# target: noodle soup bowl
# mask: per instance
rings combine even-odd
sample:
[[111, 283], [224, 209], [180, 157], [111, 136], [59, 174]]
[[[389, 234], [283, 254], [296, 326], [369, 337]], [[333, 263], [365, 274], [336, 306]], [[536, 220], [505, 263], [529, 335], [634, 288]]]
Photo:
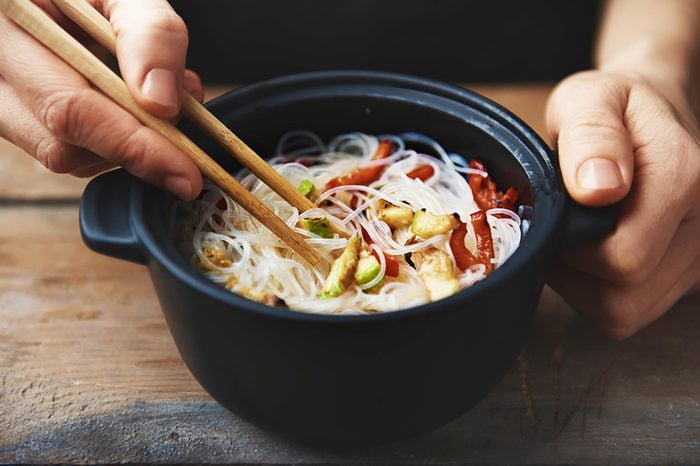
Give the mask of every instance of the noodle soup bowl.
[[[344, 132], [360, 131], [370, 134], [420, 132], [440, 142], [447, 150], [482, 160], [499, 187], [516, 186], [531, 226], [516, 252], [488, 278], [445, 299], [411, 308], [375, 315], [320, 315], [269, 307], [234, 294], [207, 279], [178, 250], [170, 228], [173, 197], [119, 170], [100, 175], [88, 185], [82, 199], [80, 213], [81, 232], [87, 245], [97, 252], [147, 265], [165, 317], [183, 360], [201, 385], [223, 406], [250, 422], [309, 443], [340, 444], [387, 441], [428, 431], [455, 419], [481, 400], [501, 379], [522, 349], [550, 260], [563, 247], [600, 236], [614, 227], [614, 215], [608, 210], [588, 210], [568, 200], [550, 150], [530, 128], [504, 108], [475, 93], [447, 84], [405, 75], [355, 71], [302, 74], [265, 81], [230, 92], [207, 104], [209, 109], [261, 154], [272, 154], [281, 135], [290, 130], [309, 129], [326, 139]], [[196, 142], [232, 173], [240, 169], [232, 157], [185, 121], [181, 127]]]

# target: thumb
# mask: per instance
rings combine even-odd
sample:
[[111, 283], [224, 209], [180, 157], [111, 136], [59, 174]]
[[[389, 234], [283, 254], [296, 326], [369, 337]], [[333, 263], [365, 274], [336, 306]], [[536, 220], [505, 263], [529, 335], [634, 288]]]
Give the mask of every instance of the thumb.
[[104, 0], [104, 14], [110, 20], [117, 39], [117, 57], [122, 75], [135, 99], [146, 109], [157, 116], [170, 119], [177, 116], [180, 108], [180, 95], [184, 79], [188, 34], [185, 24], [165, 0]]
[[624, 198], [630, 190], [634, 169], [634, 153], [628, 132], [623, 124], [628, 92], [624, 84], [612, 78], [588, 72], [575, 75], [562, 82], [552, 93], [547, 108], [547, 127], [559, 149], [559, 161], [565, 186], [572, 198], [581, 204], [593, 206], [612, 204]]

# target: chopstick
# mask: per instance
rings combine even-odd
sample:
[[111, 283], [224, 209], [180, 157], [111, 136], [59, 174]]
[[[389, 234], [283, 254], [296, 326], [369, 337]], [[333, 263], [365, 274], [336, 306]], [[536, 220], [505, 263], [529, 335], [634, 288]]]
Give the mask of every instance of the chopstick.
[[154, 116], [142, 108], [132, 97], [125, 83], [101, 61], [63, 29], [40, 8], [29, 0], [0, 0], [0, 10], [36, 39], [70, 65], [114, 101], [143, 123], [168, 139], [185, 153], [198, 167], [202, 173], [313, 266], [321, 260], [320, 255], [306, 243], [303, 236], [294, 231], [271, 210], [212, 159], [192, 141], [169, 122]]
[[[309, 199], [299, 193], [295, 187], [276, 171], [199, 102], [187, 92], [183, 92], [181, 96], [183, 113], [194, 123], [213, 138], [242, 164], [285, 200], [301, 212], [316, 207]], [[108, 20], [85, 0], [52, 0], [59, 10], [77, 24], [112, 54], [116, 56], [116, 37]]]

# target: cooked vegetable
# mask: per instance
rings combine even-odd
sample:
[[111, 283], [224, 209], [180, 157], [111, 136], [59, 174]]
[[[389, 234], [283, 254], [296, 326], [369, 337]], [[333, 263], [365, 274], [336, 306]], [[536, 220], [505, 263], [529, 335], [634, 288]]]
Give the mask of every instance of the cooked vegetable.
[[477, 256], [467, 249], [465, 242], [467, 231], [467, 226], [464, 222], [456, 229], [453, 232], [450, 239], [450, 248], [454, 256], [457, 267], [464, 272], [470, 267], [476, 264], [482, 264], [486, 267], [485, 272], [487, 275], [493, 271], [493, 265], [492, 260], [494, 256], [494, 252], [490, 226], [489, 225], [484, 211], [478, 211], [471, 214], [471, 222], [475, 232], [476, 238], [476, 247], [478, 252]]
[[388, 224], [393, 229], [410, 226], [413, 221], [414, 214], [411, 209], [404, 207], [396, 206], [380, 199], [378, 207], [378, 218]]
[[299, 226], [304, 229], [322, 238], [328, 239], [333, 237], [333, 228], [330, 222], [327, 217], [314, 217], [306, 219], [299, 219]]
[[485, 273], [488, 274], [493, 270], [493, 265], [492, 260], [494, 257], [494, 253], [493, 244], [490, 227], [488, 223], [486, 213], [482, 211], [471, 213], [471, 220], [475, 233], [476, 237], [477, 259], [479, 263], [485, 265], [486, 269]]
[[373, 255], [363, 251], [361, 254], [354, 277], [357, 284], [361, 286], [369, 283], [377, 277], [381, 272], [381, 265], [378, 259]]
[[446, 252], [436, 248], [431, 247], [426, 249], [418, 251], [412, 254], [412, 259], [415, 263], [417, 272], [425, 284], [430, 296], [431, 301], [435, 301], [451, 295], [455, 293], [459, 290], [459, 282], [456, 277], [453, 268], [451, 260]]
[[518, 199], [519, 195], [517, 190], [512, 187], [507, 189], [506, 193], [502, 196], [500, 200], [502, 208], [505, 208], [515, 212], [516, 211], [515, 207], [515, 203]]
[[[399, 276], [399, 261], [396, 257], [383, 253], [385, 260], [386, 266], [385, 275], [390, 277], [395, 278]], [[363, 240], [368, 244], [374, 244], [371, 238], [363, 228], [361, 228]], [[379, 260], [378, 254], [376, 250], [372, 248], [372, 254]]]
[[307, 179], [303, 179], [300, 183], [297, 189], [299, 193], [300, 193], [308, 198], [312, 196], [315, 192], [316, 188], [313, 182]]
[[[390, 277], [397, 278], [399, 275], [399, 260], [394, 256], [389, 255], [385, 253], [383, 253], [385, 260], [386, 266], [385, 275]], [[373, 249], [373, 253], [376, 258], [376, 253]]]
[[459, 220], [456, 214], [436, 216], [425, 210], [420, 210], [415, 213], [411, 228], [411, 232], [425, 239], [427, 239], [437, 235], [445, 233], [459, 226]]
[[408, 173], [407, 172], [407, 176], [412, 179], [419, 179], [425, 181], [432, 177], [434, 174], [434, 168], [430, 165], [420, 165]]
[[[326, 190], [339, 186], [352, 185], [368, 185], [379, 178], [385, 167], [382, 165], [372, 165], [374, 166], [355, 168], [349, 174], [329, 180], [326, 185]], [[391, 140], [382, 140], [379, 144], [376, 152], [371, 160], [379, 160], [388, 157], [392, 153], [393, 143]]]
[[467, 233], [467, 223], [463, 223], [452, 232], [450, 239], [450, 248], [458, 268], [463, 272], [476, 263], [476, 259], [466, 246], [465, 241]]
[[360, 237], [355, 237], [348, 241], [347, 245], [341, 256], [336, 259], [332, 264], [330, 273], [325, 282], [321, 291], [320, 298], [330, 298], [339, 296], [349, 285], [353, 279], [353, 275], [357, 267], [359, 254], [361, 247], [361, 241]]
[[[479, 208], [485, 211], [494, 208], [504, 208], [515, 211], [515, 203], [518, 198], [518, 193], [516, 189], [511, 187], [507, 190], [505, 194], [496, 190], [496, 185], [488, 176], [484, 177], [476, 174], [469, 175], [469, 184], [475, 201]], [[469, 164], [470, 168], [486, 171], [483, 163], [477, 160], [472, 160]]]
[[[502, 264], [515, 252], [530, 225], [529, 214], [523, 219], [515, 212], [518, 192], [504, 184], [502, 194], [483, 169], [484, 165], [476, 161], [467, 169], [468, 161], [426, 136], [410, 132], [379, 137], [356, 132], [338, 135], [327, 141], [305, 131], [293, 131], [283, 136], [271, 161], [272, 167], [314, 203], [315, 208], [304, 213], [293, 208], [254, 176], [244, 170], [236, 175], [242, 185], [319, 251], [323, 260], [314, 267], [303, 261], [243, 207], [208, 181], [197, 200], [178, 207], [179, 221], [175, 223], [177, 239], [184, 254], [211, 279], [234, 293], [272, 305], [288, 305], [290, 309], [327, 315], [380, 313], [421, 305], [477, 283]], [[474, 199], [481, 205], [502, 208], [470, 214], [479, 209]]]

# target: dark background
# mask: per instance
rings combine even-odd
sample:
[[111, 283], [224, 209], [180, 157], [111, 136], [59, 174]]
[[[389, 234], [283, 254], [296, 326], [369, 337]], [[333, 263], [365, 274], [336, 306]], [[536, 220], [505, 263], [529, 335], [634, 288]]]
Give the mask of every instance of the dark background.
[[322, 69], [375, 69], [410, 73], [451, 81], [472, 82], [556, 80], [578, 70], [589, 68], [600, 2], [591, 0], [560, 1], [554, 0], [509, 1], [425, 0], [172, 0], [172, 4], [188, 24], [191, 40], [187, 65], [199, 72], [206, 82], [223, 83], [242, 83], [288, 73]]

